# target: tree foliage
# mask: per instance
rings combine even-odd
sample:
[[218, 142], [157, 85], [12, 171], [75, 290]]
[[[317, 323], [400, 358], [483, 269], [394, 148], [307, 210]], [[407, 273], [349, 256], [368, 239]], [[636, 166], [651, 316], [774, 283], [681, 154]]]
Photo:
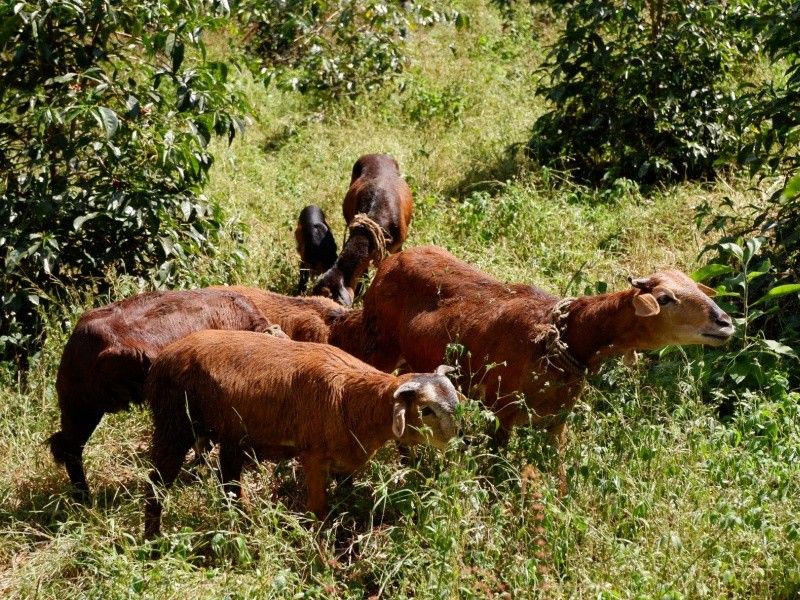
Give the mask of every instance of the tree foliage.
[[776, 174], [782, 177], [783, 185], [776, 186], [763, 209], [757, 210], [751, 225], [766, 234], [773, 260], [783, 276], [797, 280], [800, 274], [800, 143], [800, 22], [800, 1], [785, 5], [776, 2], [755, 24], [764, 42], [765, 48], [772, 61], [782, 61], [786, 66], [784, 74], [780, 79], [744, 96], [744, 126], [755, 130], [755, 134], [751, 139], [746, 131], [742, 133], [746, 141], [738, 156], [740, 162], [750, 168], [751, 173]]
[[553, 103], [553, 107], [536, 121], [528, 148], [530, 155], [543, 163], [572, 171], [579, 179], [593, 181], [622, 177], [645, 182], [712, 175], [715, 161], [734, 141], [729, 123], [731, 98], [723, 84], [733, 56], [738, 53], [740, 39], [721, 30], [720, 23], [726, 19], [725, 3], [670, 0], [575, 0], [560, 8], [566, 16], [566, 27], [554, 45], [545, 64], [550, 80], [536, 91]]
[[297, 90], [320, 102], [341, 98], [353, 99], [362, 94], [376, 90], [402, 73], [406, 61], [403, 47], [409, 30], [415, 26], [450, 20], [461, 26], [466, 22], [464, 16], [454, 12], [442, 12], [421, 4], [378, 0], [241, 0], [238, 4], [238, 14], [246, 29], [245, 39], [247, 52], [255, 59], [255, 69], [264, 76], [267, 83], [274, 82], [279, 88]]
[[160, 266], [159, 281], [168, 282], [176, 264], [208, 249], [221, 224], [222, 213], [200, 194], [213, 158], [206, 147], [214, 134], [232, 137], [243, 127], [244, 100], [228, 87], [228, 65], [207, 59], [201, 31], [215, 23], [217, 5], [189, 0], [149, 0], [134, 3], [100, 0], [89, 3], [78, 0], [37, 0], [29, 2], [4, 2], [0, 10], [0, 224], [0, 354], [24, 347], [37, 334], [38, 314], [65, 283], [102, 277], [109, 267], [138, 276]]
[[[706, 224], [706, 230], [722, 232], [721, 240], [707, 248], [712, 261], [699, 272], [701, 278], [713, 281], [725, 295], [729, 310], [741, 316], [747, 352], [737, 353], [739, 363], [735, 370], [736, 375], [748, 374], [748, 378], [736, 384], [748, 383], [755, 389], [765, 384], [753, 375], [767, 372], [755, 351], [797, 359], [797, 354], [788, 350], [800, 342], [800, 179], [800, 39], [800, 2], [773, 4], [752, 21], [755, 35], [759, 35], [772, 61], [782, 61], [786, 68], [783, 76], [765, 86], [754, 89], [742, 97], [741, 148], [738, 157], [740, 163], [749, 167], [752, 175], [771, 178], [774, 182], [766, 196], [746, 207], [735, 206], [730, 200], [721, 207], [701, 206], [698, 211], [698, 222]], [[747, 339], [747, 329], [761, 332], [769, 344], [759, 344]], [[795, 378], [800, 380], [800, 373], [795, 369]]]

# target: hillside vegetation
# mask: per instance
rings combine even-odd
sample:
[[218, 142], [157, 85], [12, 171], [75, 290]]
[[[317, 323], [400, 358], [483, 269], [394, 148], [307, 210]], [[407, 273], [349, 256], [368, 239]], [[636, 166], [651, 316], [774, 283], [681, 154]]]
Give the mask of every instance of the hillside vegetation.
[[[294, 464], [264, 464], [244, 476], [252, 507], [246, 514], [223, 493], [211, 471], [185, 475], [168, 495], [162, 539], [142, 542], [142, 491], [148, 472], [149, 417], [144, 409], [106, 417], [85, 450], [86, 472], [98, 499], [91, 508], [72, 502], [64, 471], [53, 463], [44, 441], [58, 426], [55, 374], [63, 345], [82, 311], [163, 284], [178, 288], [237, 282], [291, 294], [299, 271], [292, 233], [300, 208], [313, 203], [323, 206], [341, 247], [344, 224], [340, 208], [354, 160], [367, 152], [388, 152], [397, 158], [415, 196], [415, 213], [408, 245], [437, 244], [504, 281], [534, 284], [564, 296], [624, 288], [626, 280], [664, 267], [694, 272], [713, 259], [727, 266], [717, 276], [736, 277], [749, 268], [702, 251], [719, 240], [738, 244], [697, 216], [700, 205], [715, 215], [761, 202], [770, 184], [734, 167], [721, 169], [715, 178], [642, 187], [626, 178], [596, 188], [528, 158], [531, 127], [551, 106], [536, 92], [547, 50], [563, 28], [563, 18], [539, 3], [462, 0], [437, 4], [462, 16], [411, 27], [404, 49], [408, 62], [395, 81], [351, 99], [323, 103], [284, 86], [266, 85], [251, 69], [231, 67], [224, 84], [250, 106], [244, 133], [212, 139], [207, 151], [214, 158], [201, 192], [220, 209], [219, 228], [209, 235], [215, 249], [159, 278], [157, 264], [139, 273], [114, 264], [101, 275], [71, 279], [40, 314], [43, 341], [26, 355], [27, 371], [9, 359], [0, 373], [0, 596], [26, 598], [489, 598], [795, 598], [800, 592], [800, 421], [797, 357], [787, 345], [763, 346], [766, 335], [753, 314], [743, 314], [735, 297], [728, 306], [746, 332], [721, 351], [670, 348], [643, 356], [633, 367], [613, 361], [592, 377], [572, 416], [567, 459], [571, 494], [557, 497], [552, 454], [540, 432], [518, 428], [508, 448], [494, 455], [487, 444], [453, 441], [445, 454], [423, 449], [404, 467], [393, 448], [385, 448], [363, 473], [334, 485], [331, 517], [321, 524], [302, 512], [303, 474]], [[242, 31], [230, 24], [207, 35], [207, 53], [215, 61], [240, 60]], [[462, 415], [469, 431], [480, 440], [490, 418], [471, 400]], [[770, 80], [780, 69], [761, 56], [749, 78]], [[735, 366], [756, 363], [758, 377]]]

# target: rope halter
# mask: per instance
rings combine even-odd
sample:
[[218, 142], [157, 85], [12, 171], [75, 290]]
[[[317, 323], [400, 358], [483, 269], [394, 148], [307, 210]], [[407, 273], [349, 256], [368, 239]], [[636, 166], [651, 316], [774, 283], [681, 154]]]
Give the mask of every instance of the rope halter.
[[365, 230], [374, 241], [375, 249], [371, 257], [372, 261], [376, 264], [388, 256], [387, 241], [391, 241], [391, 236], [377, 223], [373, 220], [365, 213], [357, 213], [348, 226], [351, 235], [356, 228], [360, 228]]
[[569, 308], [575, 298], [568, 297], [561, 300], [555, 304], [550, 313], [550, 323], [545, 327], [545, 331], [537, 337], [536, 341], [544, 341], [546, 346], [548, 359], [554, 359], [557, 364], [550, 360], [551, 364], [557, 368], [562, 367], [561, 370], [583, 377], [588, 374], [588, 366], [572, 354], [565, 340], [567, 321], [569, 313]]

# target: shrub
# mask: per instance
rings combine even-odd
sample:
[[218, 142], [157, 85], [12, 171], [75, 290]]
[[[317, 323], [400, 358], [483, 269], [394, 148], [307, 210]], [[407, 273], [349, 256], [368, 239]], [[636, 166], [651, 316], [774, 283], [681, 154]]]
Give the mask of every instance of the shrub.
[[101, 2], [86, 3], [75, 0], [37, 0], [32, 2], [6, 3], [0, 9], [0, 182], [0, 314], [0, 356], [20, 353], [36, 338], [39, 325], [38, 311], [45, 310], [62, 286], [102, 277], [109, 268], [139, 276], [160, 265], [160, 282], [169, 281], [177, 264], [209, 249], [221, 225], [222, 212], [200, 194], [213, 159], [206, 146], [213, 135], [233, 137], [242, 125], [243, 100], [227, 87], [228, 66], [207, 60], [201, 35], [203, 27], [215, 24], [213, 6], [204, 2], [153, 0], [134, 3]]
[[740, 389], [774, 388], [778, 390], [800, 383], [797, 353], [791, 349], [800, 343], [800, 288], [798, 268], [800, 261], [800, 155], [797, 150], [800, 139], [800, 38], [796, 35], [800, 24], [800, 1], [789, 5], [778, 3], [754, 21], [754, 35], [763, 39], [767, 51], [773, 60], [785, 59], [785, 75], [771, 84], [744, 96], [742, 134], [746, 140], [738, 155], [739, 161], [761, 176], [779, 176], [771, 194], [746, 207], [735, 207], [731, 201], [713, 208], [706, 203], [698, 208], [698, 222], [707, 224], [706, 231], [722, 231], [721, 241], [706, 248], [711, 257], [709, 263], [696, 274], [697, 278], [714, 281], [725, 296], [726, 308], [739, 317], [741, 347], [729, 360], [716, 356], [711, 372], [720, 385], [726, 377]]
[[458, 85], [449, 85], [443, 88], [427, 85], [423, 81], [410, 86], [405, 89], [405, 99], [403, 105], [404, 111], [413, 122], [423, 126], [428, 126], [437, 122], [445, 125], [460, 124], [464, 112], [468, 105], [467, 97]]
[[428, 6], [380, 0], [242, 0], [238, 6], [238, 14], [244, 25], [246, 50], [255, 60], [254, 67], [265, 79], [266, 83], [274, 82], [279, 88], [296, 90], [309, 95], [318, 102], [341, 98], [353, 99], [362, 94], [373, 91], [392, 80], [403, 71], [405, 60], [403, 45], [410, 29], [417, 24], [427, 25], [448, 19], [462, 25], [465, 19], [457, 13], [442, 13]]
[[693, 278], [699, 281], [715, 281], [718, 294], [716, 299], [722, 308], [732, 315], [737, 328], [736, 337], [732, 347], [708, 351], [704, 375], [706, 382], [727, 408], [732, 407], [732, 392], [736, 397], [745, 390], [762, 391], [770, 396], [785, 395], [788, 382], [786, 373], [799, 357], [789, 344], [797, 342], [797, 316], [780, 310], [780, 304], [800, 291], [800, 284], [783, 283], [776, 285], [776, 273], [770, 259], [763, 254], [764, 237], [722, 242], [711, 247], [716, 251], [716, 262], [710, 263], [694, 273]]
[[781, 175], [784, 185], [777, 185], [765, 204], [750, 216], [750, 231], [758, 230], [767, 237], [767, 247], [774, 264], [783, 277], [798, 280], [800, 257], [800, 37], [796, 34], [800, 28], [800, 1], [786, 6], [778, 3], [754, 23], [764, 41], [765, 47], [772, 61], [785, 61], [786, 69], [782, 78], [743, 97], [744, 127], [754, 129], [756, 133], [751, 142], [743, 145], [738, 157], [741, 163], [748, 166], [752, 174]]
[[734, 141], [729, 125], [731, 95], [725, 93], [725, 76], [737, 52], [737, 38], [719, 27], [725, 16], [726, 4], [715, 2], [684, 2], [676, 0], [577, 0], [559, 8], [567, 15], [566, 27], [552, 48], [544, 67], [549, 73], [549, 82], [536, 92], [551, 101], [554, 107], [536, 121], [528, 147], [529, 155], [542, 163], [575, 172], [579, 179], [595, 182], [623, 177], [642, 182], [710, 176], [714, 171], [715, 161]]

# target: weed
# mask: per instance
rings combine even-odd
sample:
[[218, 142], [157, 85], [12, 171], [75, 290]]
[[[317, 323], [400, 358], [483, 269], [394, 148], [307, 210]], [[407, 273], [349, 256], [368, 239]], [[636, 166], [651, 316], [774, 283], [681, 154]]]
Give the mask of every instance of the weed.
[[[291, 463], [248, 470], [243, 479], [253, 506], [245, 512], [226, 498], [211, 471], [170, 490], [162, 539], [142, 541], [142, 492], [149, 470], [146, 451], [151, 426], [145, 410], [107, 417], [86, 449], [87, 470], [99, 500], [89, 509], [70, 502], [65, 474], [53, 464], [43, 443], [58, 421], [54, 376], [66, 336], [82, 310], [139, 291], [145, 284], [122, 273], [110, 273], [108, 293], [82, 286], [48, 312], [42, 352], [32, 359], [27, 383], [6, 365], [0, 371], [0, 595], [6, 597], [381, 598], [651, 598], [793, 598], [800, 589], [800, 455], [800, 399], [795, 391], [744, 391], [725, 420], [707, 400], [711, 353], [697, 347], [646, 354], [634, 368], [611, 362], [593, 378], [569, 419], [571, 435], [567, 448], [570, 496], [558, 499], [551, 452], [540, 432], [519, 427], [505, 450], [491, 450], [486, 438], [494, 419], [473, 399], [459, 410], [470, 444], [455, 440], [443, 455], [424, 449], [406, 465], [389, 446], [361, 472], [332, 486], [330, 518], [320, 524], [303, 513], [301, 470]], [[186, 286], [231, 281], [289, 293], [296, 280], [297, 259], [291, 232], [300, 209], [311, 202], [324, 208], [339, 236], [344, 229], [340, 208], [354, 160], [365, 152], [386, 151], [396, 156], [414, 191], [416, 209], [408, 246], [435, 242], [504, 281], [533, 283], [555, 292], [573, 294], [621, 289], [628, 275], [639, 276], [663, 267], [696, 270], [698, 252], [713, 239], [697, 232], [692, 207], [706, 201], [717, 206], [726, 195], [746, 204], [753, 194], [747, 181], [681, 185], [643, 193], [623, 180], [601, 195], [566, 181], [556, 171], [532, 169], [508, 157], [508, 145], [524, 141], [541, 102], [531, 94], [530, 76], [543, 57], [526, 33], [505, 39], [504, 13], [486, 0], [459, 0], [457, 8], [471, 17], [468, 29], [437, 25], [412, 32], [407, 40], [409, 89], [457, 90], [465, 100], [458, 119], [445, 126], [422, 125], [407, 115], [404, 96], [377, 91], [354, 110], [316, 115], [295, 93], [265, 88], [245, 71], [234, 78], [255, 109], [253, 126], [231, 146], [213, 141], [208, 197], [247, 224], [248, 259], [235, 269], [213, 257], [185, 276]], [[235, 240], [221, 241], [223, 254], [236, 248]]]

